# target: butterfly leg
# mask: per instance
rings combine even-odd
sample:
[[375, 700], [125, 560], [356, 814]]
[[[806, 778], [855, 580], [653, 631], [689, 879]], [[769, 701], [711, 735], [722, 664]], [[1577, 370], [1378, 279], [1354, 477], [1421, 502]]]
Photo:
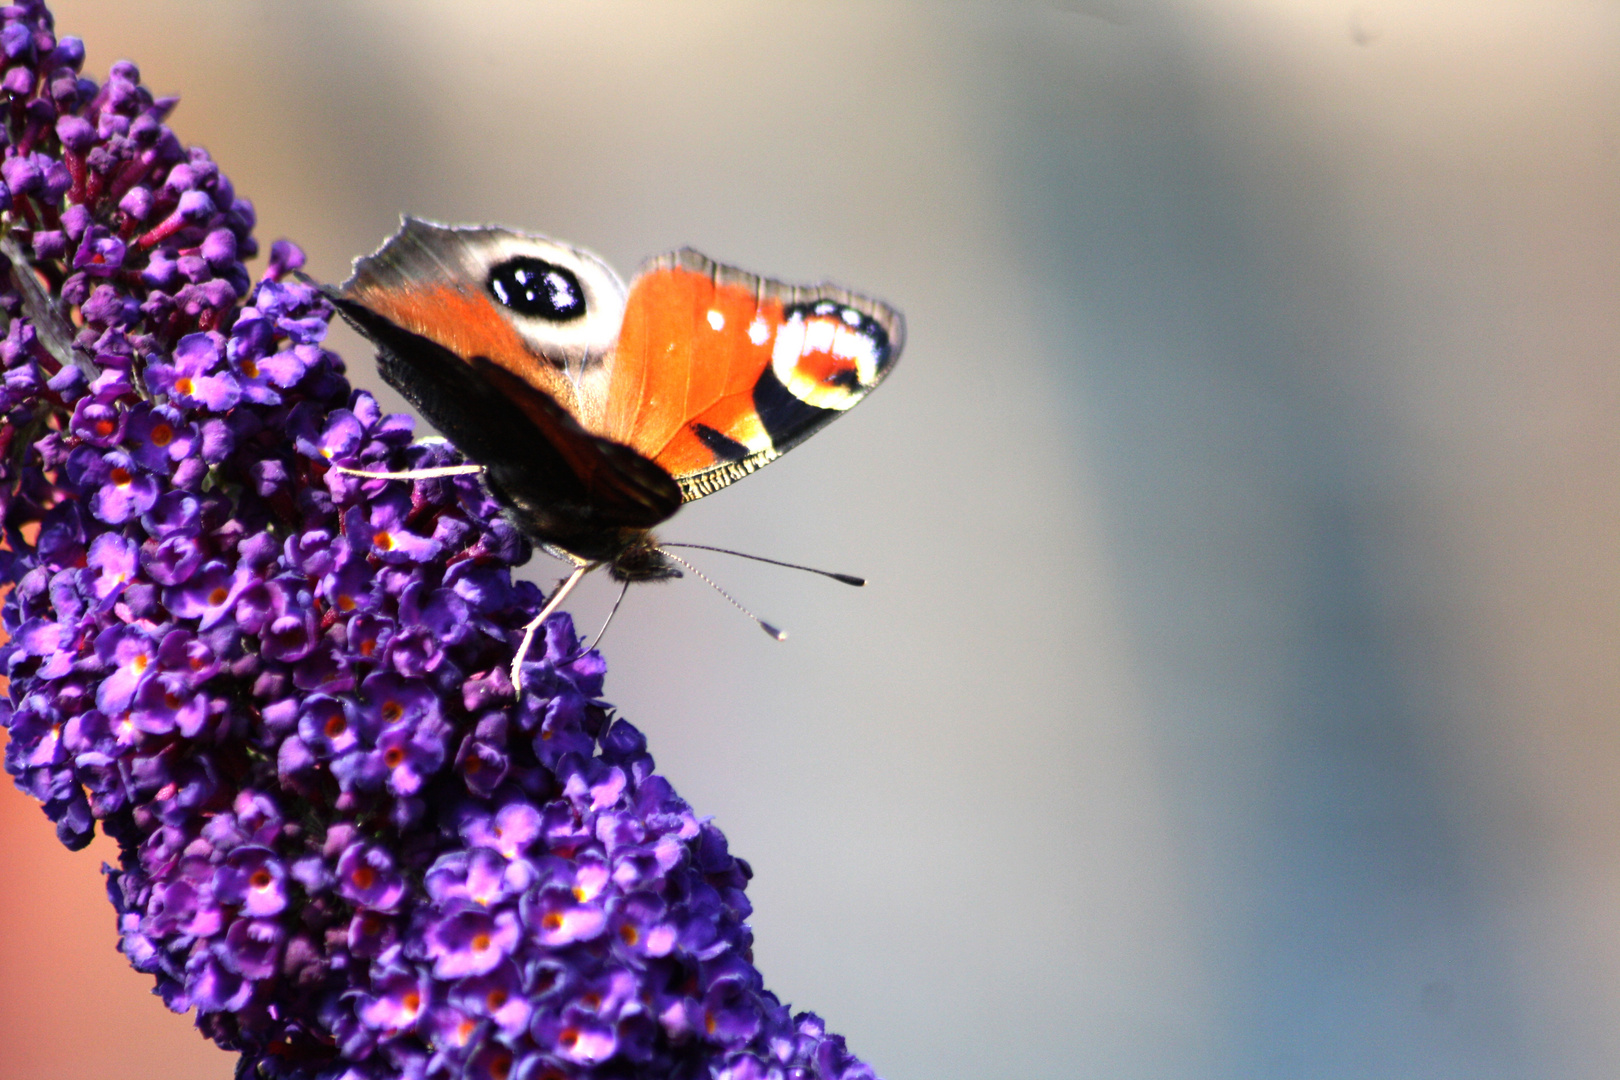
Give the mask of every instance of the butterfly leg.
[[521, 695], [521, 666], [532, 644], [534, 636], [544, 620], [552, 614], [588, 571], [599, 564], [580, 562], [567, 578], [562, 580], [535, 618], [525, 627], [523, 637], [512, 662], [510, 676], [515, 692]]
[[480, 474], [484, 471], [484, 466], [473, 464], [458, 465], [415, 470], [395, 471], [375, 471], [354, 469], [338, 465], [329, 466], [333, 471], [368, 479], [392, 479], [407, 480], [428, 479], [452, 476]]

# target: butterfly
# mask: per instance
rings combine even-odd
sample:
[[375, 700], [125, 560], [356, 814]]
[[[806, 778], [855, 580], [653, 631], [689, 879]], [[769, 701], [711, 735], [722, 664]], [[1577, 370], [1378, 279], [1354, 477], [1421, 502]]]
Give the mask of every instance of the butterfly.
[[514, 664], [514, 678], [535, 628], [586, 572], [601, 567], [623, 583], [680, 576], [676, 562], [651, 532], [684, 504], [719, 490], [767, 464], [858, 403], [889, 374], [904, 344], [904, 318], [887, 304], [829, 284], [796, 286], [746, 273], [685, 248], [647, 261], [626, 286], [607, 263], [590, 252], [549, 238], [493, 226], [453, 227], [408, 217], [375, 253], [356, 260], [350, 278], [327, 295], [345, 318], [378, 347], [378, 372], [473, 464], [453, 471], [479, 471], [511, 522], [544, 548], [576, 565], [529, 628]]

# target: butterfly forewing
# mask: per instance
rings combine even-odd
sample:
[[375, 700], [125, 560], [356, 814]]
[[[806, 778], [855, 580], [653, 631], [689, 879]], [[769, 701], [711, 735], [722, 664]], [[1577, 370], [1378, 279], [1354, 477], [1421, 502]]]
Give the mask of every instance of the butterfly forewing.
[[[589, 428], [599, 416], [599, 403], [606, 393], [607, 363], [623, 314], [624, 286], [612, 269], [589, 252], [543, 237], [492, 227], [447, 227], [407, 216], [400, 230], [376, 252], [355, 262], [354, 274], [343, 286], [341, 295], [410, 332], [429, 338], [463, 359], [484, 356], [556, 401]], [[501, 280], [511, 280], [510, 267], [537, 266], [558, 269], [577, 292], [577, 308], [544, 318], [499, 301]]]
[[532, 535], [592, 558], [614, 549], [616, 528], [645, 529], [667, 518], [680, 504], [680, 490], [664, 470], [624, 446], [613, 444], [590, 430], [605, 398], [609, 358], [623, 312], [624, 287], [613, 272], [592, 255], [545, 238], [486, 227], [453, 228], [409, 218], [375, 254], [356, 261], [354, 275], [330, 296], [342, 312], [379, 346], [379, 372], [473, 460], [486, 467], [491, 484]]

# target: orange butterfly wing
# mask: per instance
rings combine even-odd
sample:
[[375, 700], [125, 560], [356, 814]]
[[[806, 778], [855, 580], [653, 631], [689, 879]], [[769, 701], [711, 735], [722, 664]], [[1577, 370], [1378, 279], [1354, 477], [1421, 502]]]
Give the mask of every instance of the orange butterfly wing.
[[832, 286], [793, 287], [717, 264], [696, 252], [684, 250], [651, 261], [632, 283], [606, 389], [598, 434], [631, 448], [669, 472], [681, 487], [684, 502], [709, 494], [775, 458], [863, 398], [888, 373], [903, 344], [903, 320], [889, 306]]
[[[376, 252], [356, 261], [352, 278], [328, 295], [351, 322], [380, 346], [379, 371], [472, 459], [486, 466], [510, 502], [520, 506], [535, 534], [580, 552], [603, 546], [586, 539], [618, 527], [647, 528], [669, 517], [680, 504], [680, 492], [666, 472], [640, 456], [591, 432], [607, 380], [606, 364], [617, 327], [623, 287], [599, 259], [556, 242], [489, 227], [451, 228], [407, 217], [400, 230]], [[512, 257], [546, 256], [578, 271], [575, 283], [591, 300], [592, 315], [559, 328], [516, 320], [495, 302], [487, 282], [491, 268]]]

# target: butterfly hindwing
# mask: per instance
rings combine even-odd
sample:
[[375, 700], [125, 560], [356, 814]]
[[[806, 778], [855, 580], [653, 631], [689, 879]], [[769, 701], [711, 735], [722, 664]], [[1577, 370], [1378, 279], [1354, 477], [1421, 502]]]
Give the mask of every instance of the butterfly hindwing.
[[632, 282], [608, 381], [602, 435], [636, 450], [668, 471], [680, 485], [685, 502], [709, 494], [774, 459], [862, 399], [888, 373], [904, 342], [901, 316], [886, 305], [833, 286], [794, 287], [725, 266], [687, 249], [650, 261]]

